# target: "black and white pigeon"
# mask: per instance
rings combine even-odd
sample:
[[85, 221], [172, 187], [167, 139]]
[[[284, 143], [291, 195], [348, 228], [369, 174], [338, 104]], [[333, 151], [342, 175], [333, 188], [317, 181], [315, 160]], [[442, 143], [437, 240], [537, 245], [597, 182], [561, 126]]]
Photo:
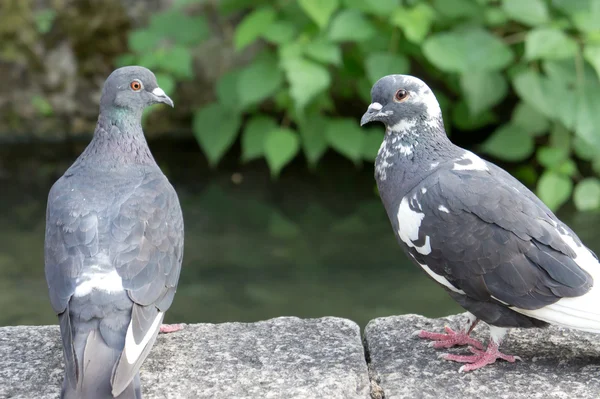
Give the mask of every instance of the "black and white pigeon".
[[[182, 214], [177, 194], [154, 160], [144, 136], [141, 123], [142, 112], [148, 106], [159, 102], [173, 106], [173, 102], [158, 85], [154, 74], [147, 68], [133, 66], [116, 69], [105, 82], [100, 103], [100, 113], [92, 141], [75, 162], [53, 186], [48, 197], [45, 246], [45, 271], [52, 306], [59, 319], [65, 362], [65, 374], [61, 397], [95, 399], [114, 398], [141, 398], [139, 369], [152, 347], [161, 327], [165, 312], [173, 301], [182, 263], [184, 235]], [[179, 327], [164, 326], [167, 333]]]
[[[600, 282], [600, 265], [595, 254], [587, 248], [569, 227], [562, 223], [540, 199], [503, 169], [451, 143], [445, 132], [440, 107], [430, 88], [418, 78], [404, 75], [391, 75], [381, 78], [371, 90], [372, 102], [361, 120], [361, 125], [375, 121], [382, 122], [386, 128], [384, 140], [377, 155], [375, 176], [382, 201], [399, 243], [408, 257], [449, 293], [451, 297], [469, 312], [469, 324], [457, 332], [447, 327], [445, 333], [418, 332], [420, 337], [436, 340], [434, 347], [445, 348], [457, 345], [471, 345], [472, 356], [447, 355], [442, 358], [465, 363], [459, 371], [470, 371], [502, 359], [512, 362], [520, 358], [501, 353], [498, 348], [509, 328], [543, 327], [550, 324], [592, 332], [600, 333]], [[489, 325], [491, 339], [486, 349], [469, 335], [479, 319]]]

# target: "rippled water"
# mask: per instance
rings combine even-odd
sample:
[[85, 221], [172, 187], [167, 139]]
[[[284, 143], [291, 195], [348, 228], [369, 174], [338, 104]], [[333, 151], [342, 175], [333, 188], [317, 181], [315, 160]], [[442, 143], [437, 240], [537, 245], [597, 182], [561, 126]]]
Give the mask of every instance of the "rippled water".
[[[167, 322], [202, 322], [253, 321], [286, 315], [305, 317], [336, 316], [349, 318], [363, 325], [374, 317], [411, 313], [438, 316], [460, 311], [446, 293], [406, 259], [397, 244], [383, 209], [376, 194], [371, 164], [359, 169], [347, 161], [334, 156], [327, 157], [315, 173], [308, 172], [301, 161], [287, 169], [277, 181], [270, 181], [266, 167], [260, 161], [246, 166], [229, 159], [218, 170], [210, 171], [194, 144], [184, 143], [177, 144], [151, 143], [155, 156], [177, 189], [183, 208], [186, 226], [185, 256], [177, 296], [166, 318]], [[0, 149], [0, 319], [0, 325], [33, 324], [56, 324], [56, 319], [48, 302], [43, 270], [44, 217], [47, 193], [52, 183], [74, 159], [81, 148], [47, 145], [43, 147], [15, 147]], [[600, 237], [595, 230], [600, 219], [597, 214], [577, 214], [567, 210], [560, 215], [592, 249], [600, 249]]]

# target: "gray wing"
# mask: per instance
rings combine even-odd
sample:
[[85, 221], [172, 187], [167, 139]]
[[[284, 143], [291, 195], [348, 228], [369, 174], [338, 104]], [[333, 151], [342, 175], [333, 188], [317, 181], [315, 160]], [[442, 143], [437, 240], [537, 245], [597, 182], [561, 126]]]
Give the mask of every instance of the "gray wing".
[[72, 327], [69, 315], [69, 301], [76, 288], [76, 281], [82, 270], [85, 257], [94, 257], [99, 251], [98, 222], [96, 213], [85, 211], [83, 197], [79, 192], [71, 189], [69, 179], [61, 178], [53, 186], [49, 194], [47, 207], [45, 241], [45, 273], [51, 304], [59, 319], [65, 359], [66, 379], [73, 388], [77, 382], [79, 374], [77, 357], [73, 343]]
[[[110, 226], [110, 257], [123, 281], [123, 286], [134, 303], [124, 351], [115, 369], [113, 376], [113, 394], [128, 385], [152, 347], [165, 312], [170, 306], [173, 300], [179, 277], [183, 255], [184, 230], [182, 213], [176, 192], [166, 178], [161, 174], [153, 176], [147, 176], [144, 180], [121, 205]], [[128, 358], [128, 346], [144, 344], [143, 350], [133, 358]]]
[[426, 265], [436, 274], [443, 277], [470, 299], [478, 301], [491, 301], [527, 309], [537, 309], [563, 298], [583, 295], [592, 287], [592, 277], [575, 263], [575, 252], [560, 235], [570, 235], [577, 245], [583, 245], [577, 237], [549, 211], [534, 194], [505, 172], [499, 174], [493, 166], [489, 171], [457, 170], [440, 170], [426, 179], [407, 196], [411, 211], [424, 214], [414, 246], [424, 245], [429, 239], [430, 253], [424, 254], [413, 248], [408, 249], [411, 256], [418, 262]]

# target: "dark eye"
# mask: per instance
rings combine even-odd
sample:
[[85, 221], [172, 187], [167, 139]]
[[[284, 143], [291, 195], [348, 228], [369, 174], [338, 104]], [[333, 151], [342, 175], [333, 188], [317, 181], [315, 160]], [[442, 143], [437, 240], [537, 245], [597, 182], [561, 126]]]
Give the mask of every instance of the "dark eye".
[[130, 86], [133, 91], [137, 91], [141, 90], [142, 86], [141, 82], [137, 81], [139, 80], [135, 80], [130, 83]]
[[394, 100], [397, 102], [401, 102], [407, 99], [409, 95], [409, 93], [407, 90], [403, 89], [400, 89], [396, 92]]

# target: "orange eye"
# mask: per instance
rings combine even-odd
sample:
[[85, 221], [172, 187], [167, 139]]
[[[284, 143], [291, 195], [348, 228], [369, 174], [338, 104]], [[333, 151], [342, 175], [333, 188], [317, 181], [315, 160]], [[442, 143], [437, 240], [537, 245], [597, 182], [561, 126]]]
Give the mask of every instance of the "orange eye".
[[130, 86], [133, 91], [137, 91], [141, 90], [142, 86], [140, 82], [136, 80], [135, 80], [130, 83]]
[[409, 93], [408, 91], [403, 89], [400, 89], [396, 92], [394, 100], [397, 102], [401, 102], [407, 99], [409, 95]]

